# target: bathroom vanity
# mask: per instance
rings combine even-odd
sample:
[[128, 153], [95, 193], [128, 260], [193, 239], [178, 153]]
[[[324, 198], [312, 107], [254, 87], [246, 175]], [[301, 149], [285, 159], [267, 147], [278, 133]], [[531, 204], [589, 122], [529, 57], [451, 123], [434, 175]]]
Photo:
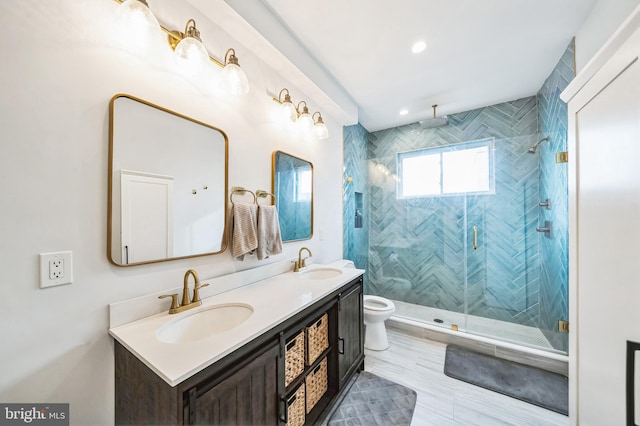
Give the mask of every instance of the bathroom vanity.
[[253, 309], [253, 314], [241, 324], [212, 336], [190, 341], [168, 343], [161, 341], [162, 331], [179, 320], [193, 314], [188, 312], [175, 315], [162, 313], [111, 329], [110, 333], [115, 339], [115, 424], [248, 424], [279, 424], [284, 425], [317, 424], [326, 417], [353, 375], [364, 368], [363, 331], [363, 271], [352, 269], [311, 268], [301, 273], [290, 272], [205, 299], [202, 307], [194, 309], [195, 313], [241, 301]]

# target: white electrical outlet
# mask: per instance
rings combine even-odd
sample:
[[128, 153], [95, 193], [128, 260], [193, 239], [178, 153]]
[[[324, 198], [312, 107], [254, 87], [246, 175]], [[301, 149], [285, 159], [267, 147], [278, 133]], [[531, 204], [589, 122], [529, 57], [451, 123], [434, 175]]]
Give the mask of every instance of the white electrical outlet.
[[64, 259], [58, 259], [54, 260], [49, 260], [49, 280], [55, 280], [61, 278], [63, 278], [64, 274]]
[[65, 251], [61, 252], [44, 253], [40, 254], [40, 287], [42, 288], [73, 283], [72, 251]]

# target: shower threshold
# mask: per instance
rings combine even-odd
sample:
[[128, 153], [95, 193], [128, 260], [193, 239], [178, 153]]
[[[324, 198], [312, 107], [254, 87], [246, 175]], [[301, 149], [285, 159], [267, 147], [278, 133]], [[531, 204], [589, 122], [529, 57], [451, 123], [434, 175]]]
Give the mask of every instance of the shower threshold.
[[540, 329], [532, 327], [481, 317], [469, 315], [466, 329], [464, 320], [465, 314], [393, 300], [396, 310], [392, 318], [403, 319], [431, 325], [436, 328], [449, 329], [455, 329], [466, 334], [480, 336], [490, 339], [537, 349], [555, 354], [566, 355], [566, 353], [555, 349], [549, 342]]

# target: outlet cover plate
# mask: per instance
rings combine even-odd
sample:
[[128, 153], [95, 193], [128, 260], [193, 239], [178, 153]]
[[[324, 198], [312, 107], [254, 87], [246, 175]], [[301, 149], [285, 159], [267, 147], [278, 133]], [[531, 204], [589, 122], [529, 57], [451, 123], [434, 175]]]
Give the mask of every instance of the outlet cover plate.
[[[59, 285], [70, 284], [73, 282], [73, 274], [72, 251], [62, 251], [62, 252], [40, 253], [40, 288], [45, 288]], [[55, 270], [53, 269], [55, 264]]]

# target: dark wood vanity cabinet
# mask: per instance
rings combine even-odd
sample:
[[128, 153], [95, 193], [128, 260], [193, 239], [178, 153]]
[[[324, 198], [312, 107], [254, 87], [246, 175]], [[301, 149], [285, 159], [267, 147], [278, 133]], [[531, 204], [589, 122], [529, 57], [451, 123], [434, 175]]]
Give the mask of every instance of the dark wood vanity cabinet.
[[[119, 343], [115, 341], [115, 382], [116, 424], [246, 425], [286, 425], [288, 403], [302, 385], [322, 367], [327, 371], [327, 390], [306, 415], [306, 424], [318, 424], [325, 418], [352, 376], [364, 367], [362, 277], [359, 277], [198, 373], [175, 386], [171, 387]], [[321, 318], [327, 314], [329, 345], [311, 365], [306, 365], [300, 376], [285, 386], [285, 354], [287, 341]]]

